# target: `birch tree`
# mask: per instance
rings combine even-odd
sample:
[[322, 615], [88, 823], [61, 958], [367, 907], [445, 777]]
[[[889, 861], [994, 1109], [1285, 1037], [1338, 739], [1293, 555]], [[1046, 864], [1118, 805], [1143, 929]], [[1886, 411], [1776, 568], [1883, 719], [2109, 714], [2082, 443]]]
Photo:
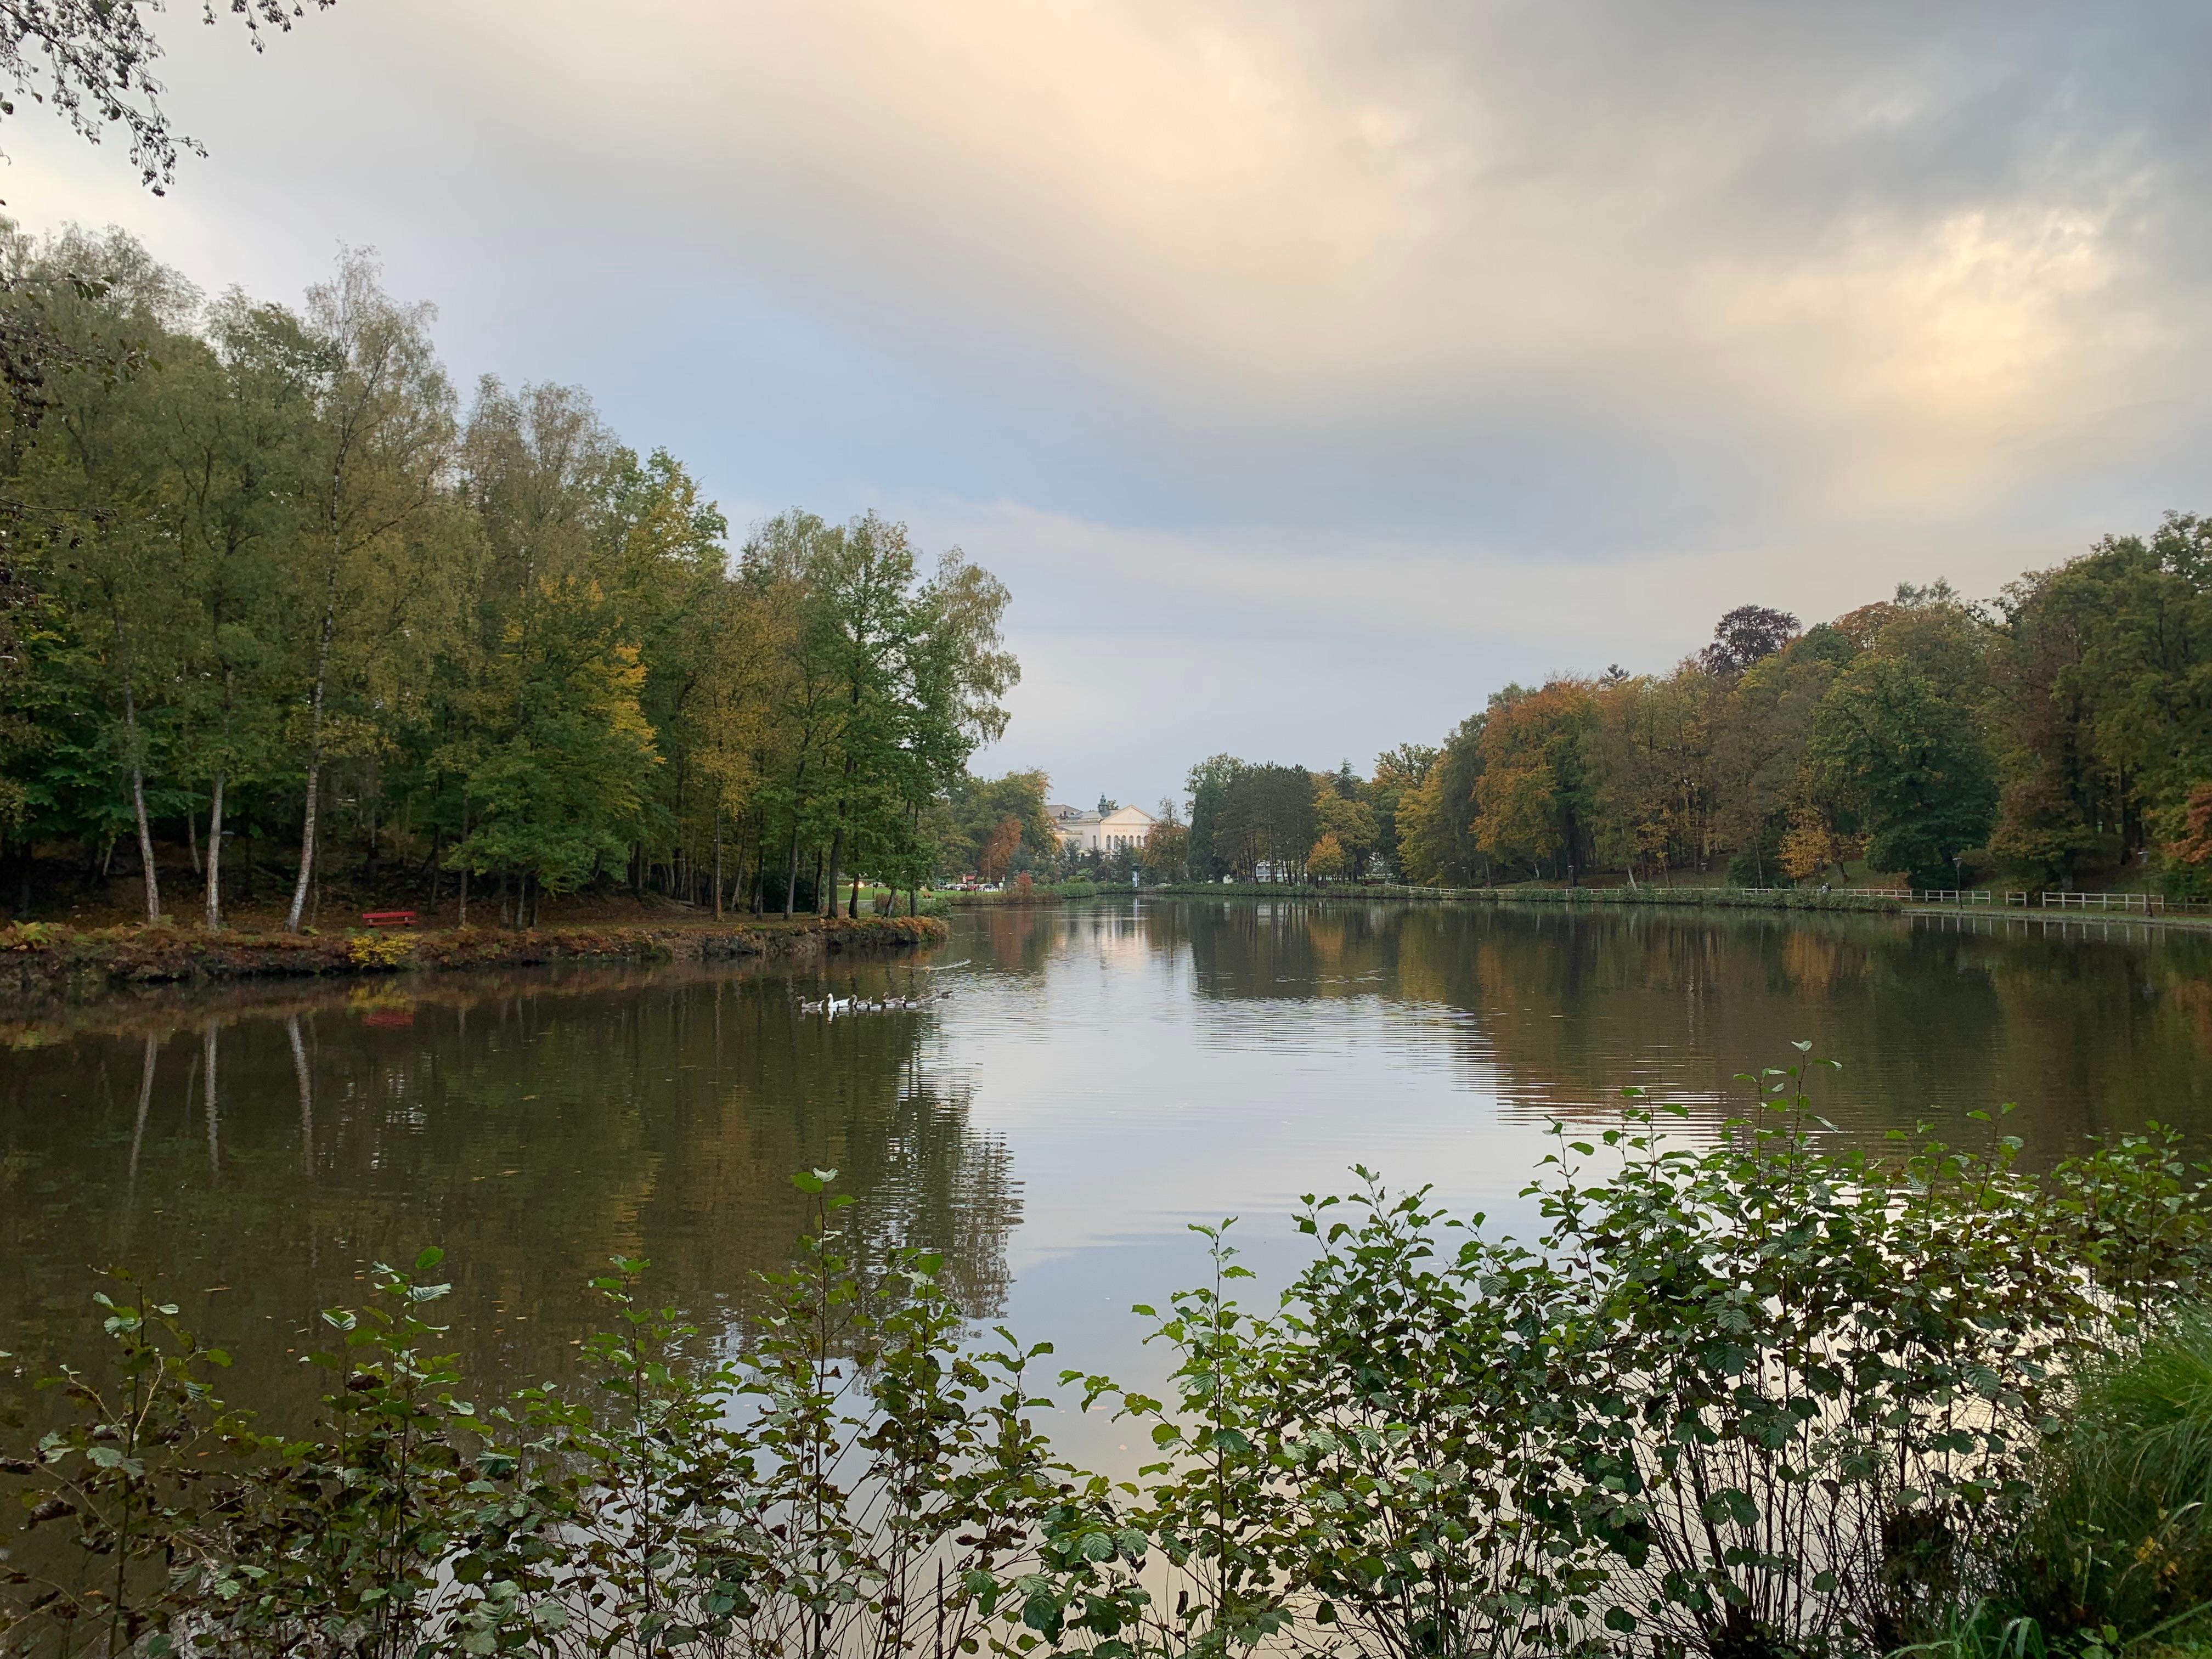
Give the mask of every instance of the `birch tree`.
[[449, 459], [454, 433], [452, 395], [428, 335], [435, 308], [424, 302], [404, 307], [386, 295], [371, 250], [346, 249], [333, 280], [308, 292], [307, 320], [319, 348], [315, 509], [301, 599], [315, 623], [308, 643], [302, 825], [298, 872], [284, 927], [300, 931], [315, 869], [332, 659], [356, 565], [432, 508]]

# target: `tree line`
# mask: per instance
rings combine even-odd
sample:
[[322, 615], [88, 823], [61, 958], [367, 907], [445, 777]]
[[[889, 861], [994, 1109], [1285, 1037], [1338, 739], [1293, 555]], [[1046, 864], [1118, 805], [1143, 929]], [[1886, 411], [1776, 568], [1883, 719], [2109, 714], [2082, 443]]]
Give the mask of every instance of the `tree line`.
[[431, 344], [432, 307], [392, 298], [368, 253], [349, 251], [297, 308], [228, 293], [210, 301], [121, 233], [36, 240], [0, 228], [0, 850], [20, 913], [67, 852], [87, 875], [133, 869], [149, 920], [164, 915], [163, 879], [188, 866], [208, 928], [240, 899], [281, 896], [289, 927], [310, 922], [325, 873], [532, 921], [543, 895], [623, 886], [714, 908], [830, 908], [859, 873], [909, 890], [932, 874], [948, 797], [975, 747], [1000, 733], [1018, 666], [1000, 636], [1006, 589], [956, 550], [928, 562], [903, 526], [871, 514], [841, 525], [797, 509], [757, 526], [733, 553], [725, 519], [679, 459], [621, 443], [578, 388], [481, 380], [465, 404]]
[[1200, 879], [1387, 875], [1455, 886], [1538, 880], [1573, 883], [1599, 871], [1640, 880], [1719, 868], [1742, 886], [1844, 880], [1849, 863], [1936, 890], [1993, 878], [2055, 890], [2146, 872], [2179, 895], [2212, 890], [2212, 520], [2172, 514], [2148, 536], [2108, 536], [2083, 555], [2011, 583], [1993, 603], [1972, 603], [1940, 580], [1805, 629], [1790, 614], [1747, 605], [1722, 617], [1711, 644], [1665, 674], [1601, 673], [1505, 686], [1434, 746], [1408, 743], [1379, 757], [1369, 776], [1212, 757], [1189, 770], [1190, 822], [1160, 836], [1157, 870]]

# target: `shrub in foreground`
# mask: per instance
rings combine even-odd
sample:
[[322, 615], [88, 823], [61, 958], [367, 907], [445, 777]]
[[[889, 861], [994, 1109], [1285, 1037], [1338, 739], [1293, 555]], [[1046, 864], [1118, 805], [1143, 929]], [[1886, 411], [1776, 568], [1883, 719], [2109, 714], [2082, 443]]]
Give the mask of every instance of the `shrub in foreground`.
[[1221, 1230], [1210, 1231], [1217, 1282], [1176, 1298], [1157, 1326], [1179, 1361], [1167, 1401], [1117, 1394], [1108, 1378], [1085, 1378], [1090, 1396], [1146, 1422], [1164, 1455], [1131, 1517], [1179, 1573], [1175, 1618], [1109, 1632], [1165, 1652], [1282, 1640], [1364, 1653], [1795, 1656], [1887, 1653], [1939, 1635], [2000, 1577], [2002, 1546], [2035, 1501], [2030, 1478], [2081, 1368], [2202, 1279], [2207, 1249], [2205, 1196], [2165, 1137], [2127, 1139], [2033, 1176], [1993, 1121], [1980, 1153], [1910, 1140], [1879, 1158], [1831, 1145], [1796, 1067], [1759, 1078], [1761, 1110], [1704, 1148], [1670, 1142], [1640, 1107], [1617, 1130], [1564, 1145], [1533, 1195], [1548, 1224], [1525, 1249], [1434, 1213], [1425, 1193], [1313, 1200], [1302, 1224], [1320, 1244], [1315, 1262], [1275, 1308], [1253, 1312], [1227, 1294], [1240, 1271]]
[[988, 1629], [1020, 1617], [1006, 1596], [1055, 1518], [1101, 1506], [1103, 1489], [1057, 1463], [1028, 1422], [1036, 1349], [964, 1342], [966, 1322], [927, 1253], [900, 1249], [880, 1270], [862, 1272], [833, 1222], [845, 1199], [815, 1173], [797, 1177], [821, 1202], [798, 1268], [772, 1279], [776, 1310], [737, 1358], [702, 1349], [700, 1333], [641, 1300], [635, 1260], [594, 1281], [612, 1314], [610, 1328], [587, 1341], [579, 1383], [528, 1387], [493, 1407], [471, 1403], [426, 1315], [447, 1286], [424, 1281], [441, 1257], [427, 1250], [409, 1273], [379, 1267], [369, 1305], [325, 1313], [331, 1389], [313, 1434], [299, 1441], [262, 1434], [212, 1391], [225, 1356], [198, 1346], [168, 1304], [101, 1295], [114, 1347], [110, 1378], [61, 1377], [77, 1418], [6, 1467], [21, 1486], [27, 1528], [1, 1570], [0, 1644], [18, 1653], [413, 1656], [513, 1652], [557, 1656], [975, 1652]]
[[[795, 1271], [774, 1279], [775, 1316], [733, 1352], [641, 1301], [635, 1261], [599, 1279], [611, 1327], [585, 1346], [584, 1381], [471, 1404], [431, 1323], [437, 1254], [379, 1274], [368, 1307], [329, 1312], [331, 1390], [315, 1431], [296, 1442], [264, 1435], [213, 1391], [219, 1367], [143, 1290], [109, 1301], [110, 1375], [61, 1378], [77, 1418], [9, 1465], [26, 1503], [0, 1632], [15, 1651], [341, 1655], [868, 1655], [1076, 1651], [1100, 1659], [1176, 1659], [1275, 1648], [1422, 1659], [1481, 1655], [1803, 1656], [2017, 1650], [2028, 1635], [2077, 1649], [2136, 1581], [2110, 1551], [2095, 1558], [2111, 1583], [2039, 1623], [2018, 1612], [2021, 1545], [2048, 1516], [2094, 1514], [2112, 1539], [2156, 1537], [2186, 1571], [2160, 1579], [2131, 1628], [2191, 1595], [2205, 1534], [2179, 1510], [2207, 1457], [2196, 1384], [2147, 1396], [2099, 1357], [2129, 1350], [2204, 1286], [2206, 1196], [2165, 1137], [2125, 1139], [2033, 1175], [1994, 1120], [1978, 1152], [1907, 1136], [1881, 1157], [1849, 1149], [1812, 1113], [1804, 1065], [1755, 1078], [1759, 1109], [1703, 1145], [1675, 1141], [1635, 1098], [1617, 1127], [1560, 1145], [1529, 1190], [1544, 1226], [1518, 1243], [1376, 1182], [1304, 1206], [1313, 1258], [1279, 1302], [1247, 1308], [1230, 1227], [1203, 1228], [1213, 1275], [1146, 1316], [1174, 1363], [1161, 1399], [1068, 1372], [1060, 1382], [1140, 1425], [1158, 1458], [1126, 1487], [1068, 1468], [1033, 1427], [1041, 1348], [970, 1330], [926, 1254], [902, 1248], [863, 1269], [819, 1173], [798, 1177], [820, 1205]], [[2121, 1423], [2159, 1458], [2100, 1462], [2069, 1449], [2068, 1424]], [[2183, 1324], [2141, 1349], [2183, 1378], [2206, 1359], [2201, 1328]]]

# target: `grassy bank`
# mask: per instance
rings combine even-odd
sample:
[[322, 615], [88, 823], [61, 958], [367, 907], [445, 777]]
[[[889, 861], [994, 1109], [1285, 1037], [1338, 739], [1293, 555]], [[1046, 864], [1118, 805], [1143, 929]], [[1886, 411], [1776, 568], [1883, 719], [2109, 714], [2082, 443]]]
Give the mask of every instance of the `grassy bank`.
[[926, 910], [1054, 904], [1128, 892], [1127, 888], [1085, 881], [1069, 881], [1053, 885], [1036, 884], [1028, 889], [1011, 888], [990, 891], [950, 889], [935, 890], [923, 897]]
[[718, 960], [836, 951], [904, 951], [942, 943], [948, 931], [944, 921], [926, 918], [808, 919], [572, 926], [530, 930], [489, 928], [410, 929], [297, 934], [229, 932], [213, 936], [178, 925], [89, 928], [32, 923], [0, 929], [0, 991], [21, 996], [87, 994], [122, 985], [538, 965], [559, 962]]
[[1741, 890], [1721, 887], [1554, 887], [1530, 885], [1457, 889], [1394, 884], [1174, 884], [1146, 890], [1150, 894], [1194, 897], [1252, 897], [1351, 902], [1395, 900], [1598, 908], [1626, 906], [1897, 914], [1902, 906], [1898, 899], [1810, 890]]

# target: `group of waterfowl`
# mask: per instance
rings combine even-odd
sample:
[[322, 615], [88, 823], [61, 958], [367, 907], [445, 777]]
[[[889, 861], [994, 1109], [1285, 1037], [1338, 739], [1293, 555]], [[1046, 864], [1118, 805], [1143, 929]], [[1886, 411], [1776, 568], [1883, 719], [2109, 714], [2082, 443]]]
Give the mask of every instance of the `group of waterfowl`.
[[848, 996], [841, 998], [830, 994], [819, 1000], [801, 1000], [798, 1006], [802, 1012], [823, 1014], [830, 1017], [850, 1013], [919, 1011], [930, 1001], [951, 997], [950, 990], [933, 994], [914, 997], [887, 996], [873, 999]]

